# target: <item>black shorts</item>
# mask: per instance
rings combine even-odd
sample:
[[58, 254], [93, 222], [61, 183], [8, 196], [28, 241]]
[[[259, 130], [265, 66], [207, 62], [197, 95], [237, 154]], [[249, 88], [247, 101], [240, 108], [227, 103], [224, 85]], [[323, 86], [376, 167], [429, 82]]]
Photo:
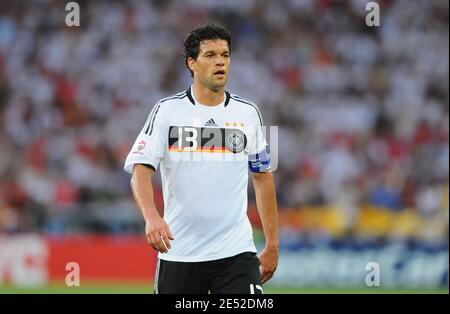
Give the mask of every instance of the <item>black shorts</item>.
[[155, 293], [165, 294], [263, 294], [259, 268], [260, 263], [258, 258], [254, 252], [245, 252], [235, 256], [217, 260], [204, 262], [179, 262], [167, 261], [159, 259], [156, 271], [155, 280]]

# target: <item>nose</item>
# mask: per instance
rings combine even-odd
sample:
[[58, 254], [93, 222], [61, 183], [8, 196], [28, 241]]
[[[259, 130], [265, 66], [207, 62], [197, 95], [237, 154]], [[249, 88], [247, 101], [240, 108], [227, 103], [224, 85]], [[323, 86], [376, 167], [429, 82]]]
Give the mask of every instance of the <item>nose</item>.
[[225, 58], [222, 56], [218, 56], [218, 58], [216, 60], [216, 65], [221, 66], [223, 66], [225, 63]]

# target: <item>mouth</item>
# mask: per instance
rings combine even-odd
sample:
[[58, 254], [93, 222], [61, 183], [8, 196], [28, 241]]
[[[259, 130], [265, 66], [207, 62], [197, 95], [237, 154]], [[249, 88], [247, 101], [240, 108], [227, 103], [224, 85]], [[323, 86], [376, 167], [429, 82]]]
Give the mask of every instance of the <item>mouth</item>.
[[219, 70], [213, 73], [215, 74], [213, 75], [217, 76], [221, 76], [221, 77], [225, 75], [225, 71], [223, 70]]

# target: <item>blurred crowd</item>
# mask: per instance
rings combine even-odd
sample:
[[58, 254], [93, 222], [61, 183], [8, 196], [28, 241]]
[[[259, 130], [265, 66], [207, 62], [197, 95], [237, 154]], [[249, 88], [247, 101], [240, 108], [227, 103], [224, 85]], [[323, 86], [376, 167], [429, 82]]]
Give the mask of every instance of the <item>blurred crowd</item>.
[[[275, 174], [280, 214], [282, 243], [294, 245], [304, 240], [325, 241], [334, 239], [403, 240], [448, 245], [449, 203], [449, 92], [448, 1], [380, 1], [381, 15], [379, 28], [365, 25], [365, 1], [246, 0], [124, 1], [80, 1], [81, 17], [79, 28], [65, 26], [65, 1], [36, 1], [5, 1], [0, 7], [0, 232], [38, 232], [51, 233], [100, 232], [142, 232], [142, 220], [132, 201], [128, 175], [122, 169], [125, 157], [154, 104], [159, 99], [186, 89], [192, 83], [182, 57], [184, 39], [189, 30], [206, 22], [215, 21], [227, 26], [233, 33], [231, 72], [227, 89], [258, 103], [266, 125], [278, 126], [278, 151], [272, 150], [272, 159], [278, 161]], [[251, 188], [249, 215], [255, 225], [259, 225]], [[156, 203], [162, 208], [160, 182], [156, 178]]]

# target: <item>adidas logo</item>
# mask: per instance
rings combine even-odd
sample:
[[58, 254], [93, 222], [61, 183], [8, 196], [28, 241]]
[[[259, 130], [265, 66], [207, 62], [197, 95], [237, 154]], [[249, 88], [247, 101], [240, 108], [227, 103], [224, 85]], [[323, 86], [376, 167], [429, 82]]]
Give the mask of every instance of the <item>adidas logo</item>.
[[206, 122], [205, 125], [206, 126], [218, 126], [212, 118]]

